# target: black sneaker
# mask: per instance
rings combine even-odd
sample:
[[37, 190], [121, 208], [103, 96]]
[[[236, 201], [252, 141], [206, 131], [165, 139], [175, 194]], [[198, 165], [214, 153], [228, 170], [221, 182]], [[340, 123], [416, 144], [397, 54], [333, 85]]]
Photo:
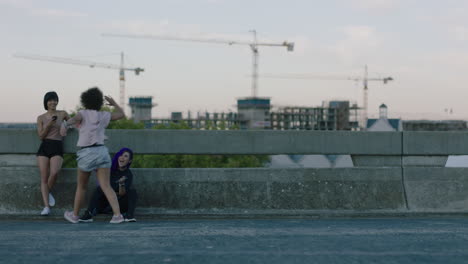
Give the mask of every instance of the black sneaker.
[[125, 222], [136, 222], [136, 218], [135, 220], [134, 216], [129, 215], [125, 215], [124, 218], [125, 218]]
[[80, 222], [89, 223], [89, 222], [93, 222], [93, 216], [87, 209], [84, 214], [80, 217], [78, 221]]

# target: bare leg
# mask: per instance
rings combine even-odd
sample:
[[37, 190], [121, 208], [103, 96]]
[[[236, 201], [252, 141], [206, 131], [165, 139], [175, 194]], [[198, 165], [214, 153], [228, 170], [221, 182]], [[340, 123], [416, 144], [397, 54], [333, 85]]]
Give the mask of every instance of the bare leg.
[[55, 156], [50, 159], [50, 173], [48, 181], [48, 185], [49, 191], [51, 191], [57, 179], [59, 173], [61, 169], [63, 162], [63, 158], [60, 156]]
[[100, 186], [112, 208], [114, 216], [118, 216], [122, 213], [120, 213], [120, 209], [117, 197], [115, 191], [111, 188], [110, 183], [110, 169], [108, 168], [98, 168], [97, 171], [97, 178], [99, 182]]
[[48, 197], [49, 193], [48, 181], [49, 175], [49, 158], [44, 156], [37, 156], [37, 160], [41, 178], [41, 191], [43, 202], [45, 206], [45, 207], [49, 207]]
[[81, 206], [84, 202], [84, 200], [86, 193], [88, 183], [91, 172], [85, 172], [78, 169], [77, 184], [74, 203], [74, 209], [73, 211], [76, 216], [79, 216], [79, 213]]

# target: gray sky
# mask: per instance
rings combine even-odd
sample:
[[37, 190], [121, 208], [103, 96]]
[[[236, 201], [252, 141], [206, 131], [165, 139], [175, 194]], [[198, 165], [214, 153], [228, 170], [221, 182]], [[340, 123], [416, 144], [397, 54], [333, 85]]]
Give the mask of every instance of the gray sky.
[[[126, 54], [126, 66], [143, 67], [146, 71], [139, 76], [127, 72], [126, 96], [151, 96], [158, 105], [153, 111], [153, 117], [167, 117], [171, 111], [224, 111], [235, 110], [236, 98], [250, 95], [251, 52], [248, 46], [234, 46], [216, 44], [157, 40], [104, 38], [101, 33], [159, 34], [198, 38], [212, 38], [249, 41], [252, 37], [248, 30], [257, 29], [259, 41], [280, 42], [285, 40], [295, 42], [295, 52], [288, 52], [282, 47], [260, 47], [259, 73], [358, 76], [363, 74], [364, 65], [368, 65], [370, 78], [391, 76], [396, 80], [384, 86], [381, 82], [369, 82], [369, 116], [376, 116], [381, 103], [387, 104], [390, 117], [438, 119], [468, 119], [467, 91], [468, 75], [468, 1], [458, 0], [332, 0], [326, 1], [304, 0], [137, 0], [133, 1], [113, 0], [90, 1], [28, 0], [0, 0], [0, 33], [2, 37], [0, 48], [0, 86], [5, 96], [0, 107], [0, 122], [35, 122], [36, 117], [43, 112], [42, 99], [45, 92], [55, 90], [60, 96], [59, 108], [71, 111], [78, 105], [80, 92], [92, 86], [99, 86], [106, 93], [119, 100], [118, 71], [20, 59], [11, 56], [16, 52], [65, 57], [117, 64], [121, 50]], [[351, 81], [309, 80], [284, 80], [260, 78], [258, 95], [271, 97], [275, 106], [295, 105], [306, 106], [319, 106], [325, 100], [348, 100], [362, 104], [362, 84]]]

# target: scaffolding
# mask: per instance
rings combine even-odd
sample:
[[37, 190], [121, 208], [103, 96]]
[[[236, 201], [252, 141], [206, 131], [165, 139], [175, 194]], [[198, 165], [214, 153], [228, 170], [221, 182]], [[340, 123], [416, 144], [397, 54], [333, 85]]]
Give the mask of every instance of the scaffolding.
[[239, 129], [240, 121], [237, 113], [233, 112], [223, 113], [225, 112], [217, 113], [210, 113], [206, 112], [202, 114], [198, 112], [196, 118], [191, 118], [191, 112], [188, 112], [188, 117], [184, 119], [181, 112], [173, 112], [170, 119], [153, 119], [149, 121], [145, 122], [145, 127], [150, 128], [155, 126], [162, 125], [168, 127], [172, 124], [183, 124], [187, 125], [191, 129], [202, 130], [213, 129], [218, 130], [222, 130]]
[[310, 107], [290, 106], [282, 107], [275, 109], [270, 113], [271, 129], [276, 130], [359, 130], [359, 125], [358, 108], [356, 104], [350, 105], [349, 101], [329, 101], [322, 104], [327, 106], [320, 107]]
[[[350, 101], [332, 101], [328, 102], [324, 102], [322, 107], [308, 107], [292, 106], [280, 107], [272, 109], [255, 109], [265, 114], [260, 121], [256, 118], [255, 122], [261, 122], [262, 129], [279, 130], [359, 130], [359, 109], [356, 104], [350, 105]], [[240, 129], [252, 129], [245, 125], [249, 118], [257, 117], [252, 115], [247, 116], [245, 113], [237, 113], [233, 112], [223, 113], [211, 113], [205, 112], [202, 116], [198, 112], [196, 118], [192, 118], [190, 112], [188, 112], [188, 118], [184, 119], [181, 112], [174, 112], [169, 119], [153, 119], [146, 123], [146, 127], [153, 127], [159, 125], [169, 126], [172, 124], [184, 123], [191, 129], [215, 129], [219, 130]]]

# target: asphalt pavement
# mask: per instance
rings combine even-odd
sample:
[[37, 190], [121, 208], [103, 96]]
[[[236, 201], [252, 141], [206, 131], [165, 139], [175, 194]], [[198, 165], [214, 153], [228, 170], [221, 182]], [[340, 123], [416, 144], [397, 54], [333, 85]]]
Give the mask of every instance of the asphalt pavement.
[[107, 218], [98, 218], [94, 223], [71, 224], [63, 220], [12, 219], [0, 221], [0, 263], [224, 263], [358, 263], [468, 263], [468, 218], [460, 217], [423, 218], [303, 219], [190, 219], [142, 220], [135, 223], [127, 223], [115, 225], [109, 224]]

